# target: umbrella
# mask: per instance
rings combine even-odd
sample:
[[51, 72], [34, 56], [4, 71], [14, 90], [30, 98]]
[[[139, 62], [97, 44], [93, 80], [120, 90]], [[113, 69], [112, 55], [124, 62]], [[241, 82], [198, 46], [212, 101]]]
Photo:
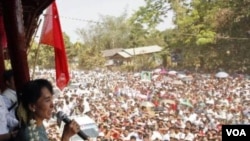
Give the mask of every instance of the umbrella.
[[173, 100], [167, 99], [165, 99], [161, 101], [161, 103], [170, 104], [175, 104], [175, 101]]
[[182, 78], [188, 77], [184, 74], [179, 74], [178, 73], [177, 78], [183, 79]]
[[192, 108], [194, 106], [187, 100], [181, 100], [180, 103], [181, 104]]
[[218, 78], [225, 78], [229, 76], [229, 74], [225, 72], [218, 72], [215, 76]]
[[163, 68], [160, 72], [160, 74], [167, 74], [167, 71], [164, 69]]
[[155, 106], [152, 102], [146, 101], [145, 101], [141, 103], [141, 106], [148, 107], [154, 107]]
[[153, 75], [152, 78], [154, 80], [158, 78], [160, 76], [158, 75]]
[[161, 69], [159, 68], [157, 69], [156, 69], [152, 72], [156, 73], [160, 73], [161, 71]]
[[175, 71], [169, 71], [168, 74], [171, 75], [176, 75], [178, 73]]

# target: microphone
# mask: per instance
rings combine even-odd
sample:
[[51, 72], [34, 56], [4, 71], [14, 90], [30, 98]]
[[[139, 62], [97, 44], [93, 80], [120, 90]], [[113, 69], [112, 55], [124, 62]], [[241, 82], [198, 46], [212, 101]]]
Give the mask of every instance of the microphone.
[[[71, 122], [71, 118], [70, 120], [67, 115], [60, 111], [58, 112], [57, 112], [56, 116], [58, 119], [63, 121], [67, 124]], [[88, 140], [88, 136], [81, 130], [77, 133], [78, 135], [78, 136], [82, 138], [84, 140]]]

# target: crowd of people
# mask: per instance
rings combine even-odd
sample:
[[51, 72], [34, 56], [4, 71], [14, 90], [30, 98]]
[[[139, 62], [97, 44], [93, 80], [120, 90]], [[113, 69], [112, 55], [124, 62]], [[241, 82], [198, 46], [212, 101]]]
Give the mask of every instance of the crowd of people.
[[[146, 74], [149, 79], [145, 78], [138, 73], [117, 72], [104, 70], [86, 71], [72, 71], [70, 84], [61, 91], [56, 88], [54, 70], [40, 70], [36, 73], [35, 78], [45, 78], [54, 84], [54, 112], [63, 111], [66, 115], [73, 116], [75, 115], [80, 116], [87, 115], [94, 119], [99, 128], [99, 132], [97, 138], [90, 138], [90, 140], [95, 140], [102, 141], [106, 140], [123, 141], [161, 141], [221, 141], [221, 128], [223, 124], [250, 124], [250, 81], [243, 76], [227, 76], [220, 79], [213, 74], [204, 74], [184, 72], [165, 71], [162, 73], [159, 71], [153, 71]], [[54, 119], [46, 122], [46, 129], [50, 140], [59, 140], [60, 133], [59, 126], [55, 124]]]
[[[228, 76], [223, 78], [219, 78], [212, 74], [208, 75], [193, 73], [180, 74], [176, 73], [170, 73], [150, 72], [150, 80], [142, 80], [142, 76], [137, 73], [127, 73], [98, 70], [96, 71], [88, 71], [82, 72], [78, 71], [72, 72], [71, 79], [71, 84], [60, 93], [55, 99], [55, 112], [59, 111], [63, 111], [68, 115], [82, 115], [86, 114], [95, 120], [99, 127], [99, 135], [96, 140], [118, 140], [123, 141], [134, 140], [138, 141], [143, 140], [181, 141], [221, 141], [221, 126], [224, 124], [250, 124], [250, 110], [249, 106], [250, 94], [250, 81], [241, 76]], [[40, 73], [40, 77], [47, 78], [54, 82], [54, 76], [53, 71], [44, 71]]]

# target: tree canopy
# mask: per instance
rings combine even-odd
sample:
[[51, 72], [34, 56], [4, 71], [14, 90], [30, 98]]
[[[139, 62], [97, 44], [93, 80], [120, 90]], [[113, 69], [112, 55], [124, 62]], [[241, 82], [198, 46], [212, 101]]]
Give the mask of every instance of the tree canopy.
[[[221, 68], [231, 71], [250, 72], [250, 61], [249, 59], [250, 51], [248, 46], [249, 42], [249, 26], [250, 1], [248, 0], [239, 1], [229, 0], [155, 0], [151, 1], [145, 0], [147, 6], [140, 8], [136, 15], [138, 20], [144, 19], [144, 23], [146, 20], [148, 23], [161, 21], [163, 17], [167, 16], [168, 13], [171, 9], [174, 13], [174, 17], [173, 21], [176, 26], [174, 29], [163, 31], [165, 34], [165, 41], [169, 48], [175, 53], [181, 51], [182, 59], [179, 63], [179, 67], [186, 68], [198, 68], [207, 71], [216, 71]], [[145, 9], [149, 9], [149, 12], [145, 12]]]
[[[145, 6], [140, 7], [133, 15], [128, 17], [126, 11], [117, 17], [101, 15], [99, 23], [90, 23], [88, 27], [76, 29], [82, 42], [72, 43], [69, 36], [65, 33], [64, 36], [68, 57], [70, 64], [79, 63], [78, 68], [89, 69], [102, 66], [106, 60], [102, 57], [101, 50], [117, 48], [127, 48], [157, 44], [165, 48], [163, 52], [158, 55], [163, 59], [163, 66], [173, 67], [171, 63], [167, 58], [172, 57], [172, 61], [178, 62], [178, 68], [183, 69], [194, 69], [211, 72], [220, 69], [224, 69], [233, 72], [250, 72], [250, 51], [249, 47], [250, 39], [250, 0], [243, 0], [239, 1], [233, 0], [145, 0]], [[164, 21], [170, 11], [174, 13], [173, 23], [176, 24], [174, 28], [161, 31], [157, 30], [157, 25]], [[40, 58], [48, 57], [52, 57], [51, 48], [44, 48], [40, 53]], [[41, 59], [36, 63], [46, 67], [54, 66], [50, 63]], [[31, 47], [30, 59], [34, 57], [34, 47]], [[150, 62], [141, 65], [145, 65], [150, 66]]]

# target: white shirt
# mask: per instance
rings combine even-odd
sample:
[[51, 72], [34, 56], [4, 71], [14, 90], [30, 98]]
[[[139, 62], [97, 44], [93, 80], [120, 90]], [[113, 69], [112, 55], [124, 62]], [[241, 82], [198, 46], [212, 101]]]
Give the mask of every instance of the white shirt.
[[70, 115], [71, 111], [69, 106], [68, 105], [70, 104], [67, 105], [65, 102], [62, 108], [62, 109], [66, 115]]
[[4, 134], [9, 132], [9, 130], [17, 126], [18, 125], [18, 121], [10, 115], [10, 114], [7, 109], [2, 95], [0, 95], [0, 128], [1, 126], [0, 130], [0, 134]]
[[130, 132], [127, 137], [130, 139], [133, 135], [134, 137], [135, 135], [136, 139], [139, 139], [139, 137], [138, 133], [134, 132]]
[[190, 120], [193, 124], [197, 119], [197, 114], [194, 113], [189, 116], [189, 122]]
[[15, 91], [9, 88], [8, 88], [1, 94], [6, 97], [13, 103], [17, 102], [17, 96]]
[[184, 140], [190, 141], [194, 141], [192, 140], [196, 137], [191, 133], [188, 133], [185, 138]]
[[[7, 100], [6, 99], [5, 104], [7, 108], [7, 109], [11, 107], [12, 106], [17, 102], [17, 96], [15, 91], [9, 88], [7, 88], [2, 94]], [[10, 110], [11, 116], [16, 117], [15, 114], [15, 109], [17, 108], [18, 104], [16, 104], [15, 107], [14, 107]]]
[[170, 140], [170, 135], [168, 133], [163, 136], [163, 140], [171, 141]]
[[89, 104], [87, 100], [88, 99], [84, 99], [84, 112], [82, 113], [86, 113], [91, 111], [90, 108]]
[[163, 136], [157, 131], [153, 131], [153, 133], [151, 137], [151, 140], [156, 140], [157, 139], [162, 140]]

